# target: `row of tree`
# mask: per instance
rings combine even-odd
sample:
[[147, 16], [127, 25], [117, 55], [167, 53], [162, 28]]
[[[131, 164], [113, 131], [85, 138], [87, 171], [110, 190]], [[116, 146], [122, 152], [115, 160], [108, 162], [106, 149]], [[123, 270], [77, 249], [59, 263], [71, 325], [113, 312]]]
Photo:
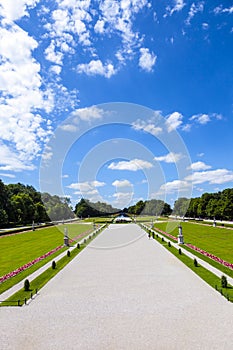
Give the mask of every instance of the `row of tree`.
[[161, 200], [151, 199], [153, 200], [144, 201], [140, 200], [134, 205], [129, 207], [127, 211], [129, 214], [136, 215], [151, 215], [155, 216], [164, 215], [170, 215], [172, 212], [170, 205]]
[[218, 220], [233, 220], [233, 189], [226, 189], [216, 193], [205, 193], [200, 197], [188, 199], [186, 198], [179, 198], [174, 204], [173, 214], [176, 215], [189, 217], [196, 218], [203, 218], [201, 219], [207, 218], [212, 219], [216, 218]]
[[69, 200], [56, 196], [52, 196], [47, 193], [42, 194], [34, 189], [32, 186], [26, 186], [20, 183], [5, 185], [0, 179], [0, 226], [19, 225], [23, 225], [35, 222], [46, 222], [59, 219], [67, 219], [74, 216], [70, 206]]
[[77, 203], [75, 207], [75, 211], [74, 211], [78, 218], [79, 217], [89, 217], [104, 216], [117, 213], [121, 211], [122, 210], [113, 207], [109, 204], [101, 202], [97, 201], [99, 202], [94, 203], [88, 200], [89, 199], [84, 199], [82, 198], [79, 203]]
[[[31, 186], [20, 184], [11, 184], [5, 185], [0, 179], [0, 227], [11, 225], [17, 225], [28, 224], [33, 222], [44, 222], [74, 218], [75, 216], [80, 217], [93, 217], [119, 213], [121, 210], [113, 207], [109, 204], [99, 202], [93, 203], [86, 199], [82, 199], [77, 203], [73, 212], [69, 198], [62, 198], [55, 195], [53, 196], [48, 193], [41, 193], [37, 191]], [[140, 200], [134, 205], [123, 209], [123, 212], [133, 215], [151, 215], [155, 216], [164, 215], [170, 215], [170, 214], [195, 218], [207, 218], [221, 220], [233, 220], [233, 189], [226, 189], [221, 192], [213, 193], [204, 193], [201, 197], [188, 199], [186, 198], [180, 198], [175, 202], [173, 212], [170, 205], [161, 200], [154, 199], [145, 201]]]

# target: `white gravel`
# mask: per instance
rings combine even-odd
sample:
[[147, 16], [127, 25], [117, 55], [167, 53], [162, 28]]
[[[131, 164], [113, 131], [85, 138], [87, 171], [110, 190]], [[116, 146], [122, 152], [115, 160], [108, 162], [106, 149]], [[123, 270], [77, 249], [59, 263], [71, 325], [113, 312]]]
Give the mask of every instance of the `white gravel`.
[[147, 236], [136, 224], [116, 224], [111, 226], [100, 235], [65, 268], [40, 291], [40, 295], [27, 306], [20, 308], [0, 308], [0, 330], [1, 342], [0, 348], [4, 350], [33, 349], [82, 349], [107, 350], [116, 349], [170, 349], [183, 349], [187, 350], [198, 349], [233, 349], [233, 305], [210, 287], [154, 240], [148, 240]]

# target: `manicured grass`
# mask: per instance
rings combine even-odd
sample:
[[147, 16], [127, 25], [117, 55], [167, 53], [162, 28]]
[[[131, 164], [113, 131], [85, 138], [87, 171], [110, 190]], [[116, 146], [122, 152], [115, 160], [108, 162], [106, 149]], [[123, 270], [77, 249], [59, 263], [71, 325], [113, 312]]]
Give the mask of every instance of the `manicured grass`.
[[108, 223], [112, 223], [114, 219], [114, 217], [95, 217], [91, 218], [87, 218], [83, 221], [88, 222], [89, 222], [93, 224], [94, 221], [95, 223], [96, 224], [101, 224]]
[[[64, 228], [67, 227], [69, 237], [73, 238], [80, 234], [87, 232], [89, 236], [89, 230], [92, 229], [92, 225], [82, 224], [69, 224], [67, 225], [62, 225], [40, 229], [33, 232], [32, 231], [8, 236], [0, 238], [0, 276], [4, 275], [48, 252], [58, 246], [63, 244], [64, 232]], [[2, 293], [45, 264], [61, 253], [65, 248], [62, 249], [20, 273], [16, 276], [11, 278], [0, 284], [0, 294]]]
[[[207, 226], [185, 222], [181, 222], [183, 230], [184, 239], [185, 243], [190, 243], [208, 252], [213, 254], [218, 257], [229, 262], [233, 263], [233, 253], [232, 255], [233, 247], [233, 230], [222, 228]], [[157, 228], [156, 227], [177, 237], [178, 233], [178, 227], [172, 227], [172, 225], [175, 226], [176, 222], [170, 222], [168, 223], [155, 223], [153, 228]]]
[[[154, 216], [136, 216], [136, 221], [139, 222], [146, 222], [151, 223], [152, 220], [154, 223], [155, 219], [157, 221], [163, 220], [168, 218], [157, 217], [157, 218]], [[134, 216], [133, 217], [134, 219]]]
[[[30, 281], [30, 291], [25, 292], [23, 288], [10, 297], [7, 301], [2, 304], [1, 306], [15, 306], [17, 305], [17, 301], [20, 300], [20, 304], [22, 305], [26, 298], [26, 300], [30, 299], [31, 295], [31, 292], [34, 296], [36, 289], [39, 290], [62, 269], [82, 250], [86, 246], [82, 245], [81, 245], [80, 249], [76, 249], [70, 252], [70, 258], [66, 255], [62, 258], [56, 263], [56, 268], [54, 269], [51, 267], [45, 271], [40, 275], [37, 277], [32, 281]], [[22, 288], [23, 286], [23, 281], [22, 283]]]
[[[20, 305], [24, 304], [25, 299], [27, 300], [31, 298], [31, 295], [35, 295], [37, 289], [39, 291], [42, 287], [60, 271], [73, 259], [95, 238], [97, 234], [94, 236], [92, 235], [91, 239], [88, 238], [86, 244], [80, 244], [80, 249], [76, 248], [71, 251], [70, 250], [70, 255], [69, 257], [66, 255], [62, 258], [56, 263], [56, 268], [52, 270], [52, 263], [50, 268], [49, 268], [37, 277], [32, 281], [30, 281], [30, 290], [25, 292], [24, 288], [23, 288], [17, 292], [13, 295], [6, 301], [4, 303], [0, 304], [0, 306], [17, 306], [18, 304], [17, 300], [20, 300]], [[102, 230], [98, 232], [98, 235], [101, 231], [102, 233]], [[23, 287], [23, 283], [22, 282], [22, 287]]]
[[185, 255], [185, 251], [182, 246], [181, 252], [182, 250], [182, 254], [180, 255], [178, 250], [174, 247], [172, 246], [172, 242], [170, 248], [168, 244], [168, 243], [164, 241], [160, 238], [155, 235], [155, 239], [161, 244], [162, 244], [164, 248], [168, 250], [181, 261], [195, 273], [207, 283], [212, 287], [216, 289], [224, 295], [229, 301], [233, 302], [233, 288], [229, 283], [227, 288], [222, 288], [221, 285], [221, 278], [218, 277], [214, 274], [199, 264], [196, 268], [194, 265], [194, 261], [192, 259]]
[[0, 276], [1, 276], [27, 263], [36, 258], [41, 256], [56, 247], [63, 244], [64, 232], [64, 228], [67, 227], [69, 237], [72, 238], [83, 232], [87, 231], [92, 228], [88, 225], [74, 224], [67, 225], [62, 225], [40, 229], [33, 232], [31, 231], [23, 233], [10, 235], [10, 236], [0, 238]]

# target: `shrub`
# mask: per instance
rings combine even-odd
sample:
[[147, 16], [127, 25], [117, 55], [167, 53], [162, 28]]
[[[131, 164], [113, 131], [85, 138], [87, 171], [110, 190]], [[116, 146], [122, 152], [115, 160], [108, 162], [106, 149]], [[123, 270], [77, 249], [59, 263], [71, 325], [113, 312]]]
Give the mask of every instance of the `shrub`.
[[68, 249], [67, 253], [67, 257], [70, 257], [70, 251]]
[[91, 235], [89, 235], [89, 240], [91, 240]]
[[77, 247], [77, 249], [80, 249], [80, 244], [78, 242]]
[[198, 263], [195, 257], [194, 260], [194, 266], [197, 267], [198, 267]]
[[30, 289], [30, 283], [28, 279], [27, 278], [24, 282], [24, 289], [25, 291], [29, 291]]
[[164, 238], [162, 236], [162, 242], [164, 242]]
[[84, 239], [84, 245], [86, 243], [86, 239]]
[[181, 256], [182, 254], [182, 252], [180, 248], [179, 249], [178, 251]]
[[154, 240], [155, 237], [155, 233], [153, 231], [152, 236]]
[[171, 247], [171, 244], [169, 240], [168, 245], [168, 247]]
[[52, 261], [52, 269], [56, 269], [56, 262], [54, 261]]
[[222, 275], [221, 280], [221, 284], [222, 288], [227, 288], [227, 280], [226, 276]]

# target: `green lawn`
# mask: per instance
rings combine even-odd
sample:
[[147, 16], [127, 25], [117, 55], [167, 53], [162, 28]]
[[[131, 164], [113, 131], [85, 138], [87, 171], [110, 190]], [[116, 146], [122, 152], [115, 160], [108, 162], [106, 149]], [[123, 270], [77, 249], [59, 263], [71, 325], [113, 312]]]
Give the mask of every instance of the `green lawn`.
[[[202, 225], [185, 222], [181, 222], [183, 230], [184, 239], [185, 243], [190, 243], [212, 254], [229, 262], [233, 263], [233, 230], [228, 229]], [[175, 222], [170, 222], [168, 223], [155, 223], [154, 225], [155, 229], [156, 227], [177, 237], [178, 233], [178, 228]]]
[[58, 246], [63, 244], [64, 228], [67, 227], [68, 229], [68, 234], [70, 238], [73, 238], [79, 234], [84, 232], [92, 228], [90, 225], [84, 224], [70, 224], [68, 225], [60, 225], [56, 227], [50, 227], [37, 230], [33, 232], [31, 231], [0, 238], [0, 276], [4, 275], [48, 252], [54, 248]]

